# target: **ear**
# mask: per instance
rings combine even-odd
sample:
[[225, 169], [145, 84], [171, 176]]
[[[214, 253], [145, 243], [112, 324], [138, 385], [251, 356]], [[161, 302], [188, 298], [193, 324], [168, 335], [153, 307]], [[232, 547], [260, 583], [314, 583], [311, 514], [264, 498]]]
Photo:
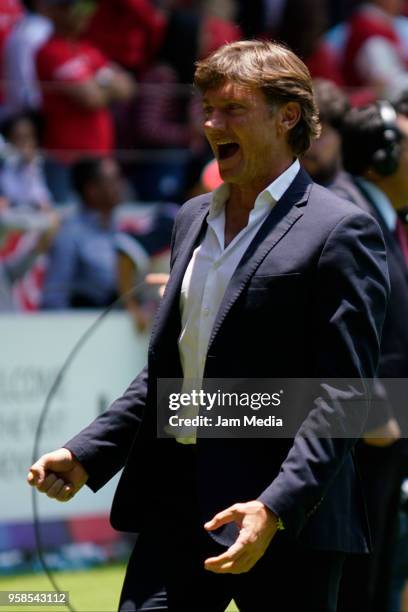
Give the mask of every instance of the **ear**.
[[280, 106], [278, 113], [278, 124], [282, 133], [286, 133], [290, 131], [297, 124], [301, 117], [301, 111], [300, 106], [298, 102], [289, 102]]

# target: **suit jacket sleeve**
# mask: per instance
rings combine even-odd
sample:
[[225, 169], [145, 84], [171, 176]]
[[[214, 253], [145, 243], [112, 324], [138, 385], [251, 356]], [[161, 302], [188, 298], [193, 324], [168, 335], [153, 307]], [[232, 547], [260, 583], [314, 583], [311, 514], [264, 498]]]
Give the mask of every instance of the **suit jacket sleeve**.
[[[378, 362], [380, 338], [389, 290], [389, 284], [383, 239], [378, 224], [364, 213], [356, 213], [341, 220], [330, 233], [322, 250], [318, 264], [314, 303], [316, 343], [313, 349], [317, 378], [345, 382], [333, 386], [321, 384], [319, 394], [298, 433], [277, 477], [259, 496], [259, 500], [282, 519], [287, 529], [295, 535], [299, 534], [307, 520], [323, 499], [359, 436], [334, 437], [341, 427], [346, 432], [364, 431], [369, 407], [364, 379], [372, 379], [375, 375]], [[358, 410], [348, 410], [352, 400], [361, 399]], [[302, 429], [319, 432], [314, 436], [301, 436]], [[345, 379], [357, 381], [357, 385], [348, 383]]]
[[111, 407], [99, 416], [88, 426], [63, 446], [72, 452], [89, 474], [87, 485], [95, 492], [104, 485], [123, 467], [141, 423], [146, 404], [147, 394], [147, 381], [148, 371], [146, 366], [130, 385], [123, 395], [113, 403]]
[[[367, 420], [366, 431], [369, 431], [387, 423], [392, 418], [395, 416], [387, 392], [386, 388], [380, 379], [375, 379], [373, 389], [373, 395], [370, 412]], [[331, 191], [340, 197], [357, 205], [360, 209], [365, 211], [372, 216], [372, 209], [357, 186], [349, 176], [342, 172], [339, 177], [330, 188]], [[386, 356], [382, 350], [380, 360]]]

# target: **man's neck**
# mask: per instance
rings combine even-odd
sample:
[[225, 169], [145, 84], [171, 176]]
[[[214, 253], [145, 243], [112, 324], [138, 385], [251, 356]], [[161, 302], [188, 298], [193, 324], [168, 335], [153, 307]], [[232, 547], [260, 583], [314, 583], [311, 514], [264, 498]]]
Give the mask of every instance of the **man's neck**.
[[242, 214], [246, 213], [248, 215], [253, 208], [257, 197], [263, 191], [292, 165], [294, 161], [291, 157], [290, 159], [285, 159], [275, 171], [270, 173], [266, 176], [255, 181], [253, 183], [240, 185], [241, 184], [230, 184], [230, 196], [228, 202], [228, 207], [232, 210], [238, 211]]
[[292, 165], [293, 159], [283, 161], [279, 170], [256, 182], [256, 183], [242, 186], [235, 184], [230, 184], [230, 195], [225, 207], [225, 248], [229, 243], [248, 223], [249, 216], [259, 194], [263, 191]]

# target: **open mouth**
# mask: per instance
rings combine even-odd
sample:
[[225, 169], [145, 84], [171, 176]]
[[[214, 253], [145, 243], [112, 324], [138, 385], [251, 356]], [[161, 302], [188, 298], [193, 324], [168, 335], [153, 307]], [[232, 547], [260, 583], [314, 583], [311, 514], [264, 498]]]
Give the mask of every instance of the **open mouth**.
[[239, 150], [240, 146], [238, 143], [232, 142], [227, 142], [229, 143], [218, 144], [217, 147], [218, 152], [218, 156], [220, 160], [224, 160], [229, 158], [233, 156]]

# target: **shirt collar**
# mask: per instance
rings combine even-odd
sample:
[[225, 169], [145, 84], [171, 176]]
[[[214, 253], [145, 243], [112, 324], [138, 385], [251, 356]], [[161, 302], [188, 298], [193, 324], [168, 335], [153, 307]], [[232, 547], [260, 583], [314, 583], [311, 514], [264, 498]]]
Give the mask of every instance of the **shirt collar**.
[[360, 177], [359, 176], [356, 180], [368, 194], [372, 203], [390, 231], [394, 233], [397, 223], [397, 214], [386, 194], [375, 185], [372, 183]]
[[[258, 209], [268, 204], [272, 207], [278, 202], [287, 190], [300, 170], [300, 164], [297, 158], [291, 165], [262, 191], [258, 195], [255, 201], [254, 210]], [[209, 211], [208, 221], [218, 216], [224, 208], [229, 196], [230, 188], [228, 184], [222, 183], [213, 193]]]

